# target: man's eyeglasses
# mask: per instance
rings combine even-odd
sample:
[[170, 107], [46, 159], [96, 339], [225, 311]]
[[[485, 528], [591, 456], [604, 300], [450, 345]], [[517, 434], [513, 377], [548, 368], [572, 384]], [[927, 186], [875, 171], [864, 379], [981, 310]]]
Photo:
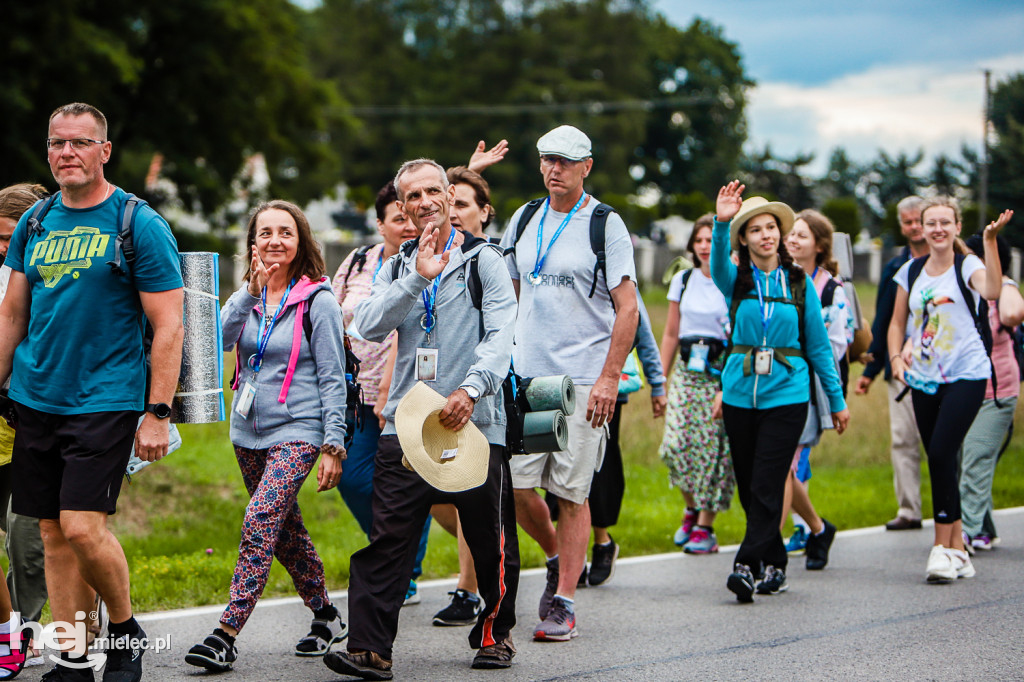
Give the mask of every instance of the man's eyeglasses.
[[61, 139], [62, 138], [47, 138], [46, 143], [48, 151], [62, 151], [66, 144], [70, 143], [73, 149], [77, 151], [83, 151], [95, 144], [103, 145], [104, 141], [87, 138]]
[[582, 161], [577, 160], [573, 160], [557, 155], [545, 155], [540, 157], [541, 163], [546, 167], [552, 167], [558, 164], [568, 168], [574, 167]]

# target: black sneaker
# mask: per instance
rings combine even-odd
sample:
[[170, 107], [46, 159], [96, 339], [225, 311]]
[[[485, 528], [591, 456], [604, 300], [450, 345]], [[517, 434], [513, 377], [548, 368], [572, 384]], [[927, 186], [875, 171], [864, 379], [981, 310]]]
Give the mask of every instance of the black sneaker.
[[186, 663], [216, 672], [223, 672], [231, 669], [237, 658], [237, 649], [234, 643], [230, 643], [222, 634], [223, 631], [218, 628], [212, 634], [207, 636], [202, 643], [194, 645], [189, 651], [185, 658]]
[[598, 586], [607, 583], [614, 575], [615, 562], [619, 552], [619, 547], [609, 535], [609, 541], [606, 545], [594, 544], [592, 550], [592, 558], [589, 575], [589, 586]]
[[462, 589], [447, 593], [452, 597], [450, 604], [436, 614], [433, 618], [432, 624], [436, 626], [459, 626], [475, 624], [482, 609], [482, 602], [479, 596]]
[[761, 580], [757, 584], [756, 590], [758, 594], [770, 595], [786, 591], [789, 588], [784, 569], [777, 568], [771, 565], [767, 565]]
[[94, 682], [95, 679], [92, 667], [82, 668], [72, 668], [58, 664], [42, 675], [40, 679], [43, 682]]
[[559, 578], [559, 561], [557, 557], [546, 561], [546, 566], [547, 572], [545, 589], [541, 597], [538, 611], [540, 620], [544, 620], [550, 610], [553, 598], [557, 590]]
[[348, 626], [341, 618], [339, 613], [335, 610], [334, 617], [330, 619], [313, 617], [309, 633], [297, 643], [295, 650], [296, 656], [311, 657], [323, 656], [333, 645], [342, 641], [348, 636]]
[[147, 637], [145, 632], [140, 626], [134, 635], [122, 635], [112, 639], [106, 653], [107, 657], [103, 675], [103, 682], [142, 682], [142, 657], [146, 650], [140, 645]]
[[836, 527], [825, 519], [822, 519], [823, 529], [819, 534], [812, 534], [807, 538], [806, 551], [806, 570], [821, 570], [826, 567], [828, 561], [829, 551], [836, 534]]
[[740, 564], [735, 564], [733, 573], [728, 577], [727, 584], [728, 589], [736, 595], [738, 601], [742, 603], [753, 603], [754, 583], [753, 575], [748, 565]]

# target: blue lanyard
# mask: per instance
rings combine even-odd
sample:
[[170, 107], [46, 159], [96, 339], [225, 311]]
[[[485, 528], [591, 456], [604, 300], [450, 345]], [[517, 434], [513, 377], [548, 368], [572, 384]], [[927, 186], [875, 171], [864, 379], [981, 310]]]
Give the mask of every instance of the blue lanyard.
[[531, 281], [536, 280], [552, 247], [564, 229], [580, 208], [587, 197], [585, 191], [557, 229], [547, 247], [542, 254], [543, 238], [543, 229], [544, 223], [550, 204], [550, 198], [546, 199], [538, 228], [537, 237], [537, 257], [535, 267], [531, 275]]
[[385, 260], [383, 256], [383, 250], [382, 248], [378, 262], [375, 269], [373, 277], [370, 284], [375, 283], [376, 278], [380, 271]]
[[[758, 298], [762, 323], [763, 333], [762, 344], [767, 345], [767, 331], [774, 313], [775, 304], [772, 302], [766, 305], [765, 298], [770, 296], [770, 281], [768, 273], [764, 273], [755, 265], [751, 264], [754, 276], [755, 287]], [[785, 288], [784, 281], [782, 277], [782, 267], [776, 269], [779, 289], [784, 296]], [[763, 273], [765, 280], [764, 290], [762, 291], [760, 277]]]
[[[421, 325], [427, 334], [431, 333], [436, 323], [435, 310], [435, 302], [441, 274], [433, 280], [432, 290], [429, 296], [426, 289], [423, 290], [422, 295], [424, 306], [426, 310], [425, 319], [422, 325]], [[448, 239], [445, 245], [443, 253], [448, 251], [454, 240], [456, 232], [454, 228], [452, 228]]]
[[257, 352], [249, 358], [248, 364], [256, 374], [260, 371], [264, 355], [272, 332], [278, 319], [282, 316], [289, 294], [296, 280], [292, 279], [283, 296], [274, 315], [268, 324], [266, 320], [267, 302], [267, 290], [265, 286], [261, 293], [261, 313], [258, 334]]

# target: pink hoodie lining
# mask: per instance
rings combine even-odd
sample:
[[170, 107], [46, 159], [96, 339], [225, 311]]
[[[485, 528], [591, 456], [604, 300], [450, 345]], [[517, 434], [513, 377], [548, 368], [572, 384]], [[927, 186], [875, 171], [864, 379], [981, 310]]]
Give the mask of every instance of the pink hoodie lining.
[[[285, 403], [296, 368], [301, 348], [301, 341], [303, 332], [302, 323], [305, 311], [309, 305], [308, 301], [309, 295], [321, 285], [324, 281], [328, 281], [326, 277], [316, 282], [312, 282], [304, 275], [293, 288], [285, 304], [296, 304], [297, 308], [293, 325], [293, 332], [291, 352], [285, 378], [278, 399], [279, 403]], [[236, 378], [232, 385], [232, 390], [237, 390], [241, 374], [241, 360], [236, 350]], [[258, 303], [255, 308], [261, 316], [263, 312]], [[239, 335], [239, 341], [245, 325], [244, 323]]]

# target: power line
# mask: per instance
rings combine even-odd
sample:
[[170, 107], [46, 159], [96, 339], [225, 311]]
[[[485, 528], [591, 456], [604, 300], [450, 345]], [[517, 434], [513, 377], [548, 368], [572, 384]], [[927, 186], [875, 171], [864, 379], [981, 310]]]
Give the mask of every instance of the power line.
[[693, 95], [655, 99], [550, 103], [497, 104], [491, 105], [369, 105], [348, 107], [345, 111], [358, 117], [383, 116], [505, 116], [539, 113], [578, 112], [595, 115], [625, 111], [646, 111], [683, 106], [721, 104], [729, 107], [732, 103], [731, 98], [712, 95]]

